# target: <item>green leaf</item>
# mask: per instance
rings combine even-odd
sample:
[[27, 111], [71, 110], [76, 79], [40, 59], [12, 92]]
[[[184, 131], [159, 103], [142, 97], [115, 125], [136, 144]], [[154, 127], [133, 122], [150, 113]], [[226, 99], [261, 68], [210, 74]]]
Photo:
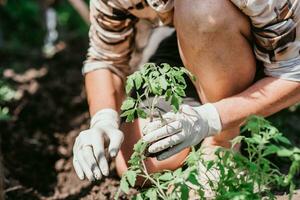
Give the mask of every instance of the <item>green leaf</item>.
[[152, 80], [150, 81], [151, 85], [152, 93], [155, 95], [159, 95], [159, 97], [162, 93], [162, 89], [161, 86], [157, 80]]
[[146, 119], [148, 115], [147, 114], [145, 111], [139, 108], [137, 110], [138, 117], [144, 119]]
[[162, 63], [161, 66], [163, 68], [159, 68], [159, 69], [161, 73], [162, 74], [167, 73], [171, 68], [171, 66], [170, 65], [166, 63]]
[[182, 83], [185, 87], [186, 83], [186, 82], [184, 78], [181, 74], [176, 75], [175, 77], [179, 84], [180, 83]]
[[132, 77], [133, 76], [129, 76], [126, 82], [126, 88], [125, 86], [126, 94], [128, 94], [128, 96], [134, 87], [134, 81]]
[[130, 122], [134, 121], [135, 116], [134, 113], [136, 112], [134, 112], [128, 115], [127, 116], [126, 121], [127, 123]]
[[140, 157], [139, 153], [135, 152], [131, 155], [129, 162], [128, 160], [128, 163], [132, 166], [134, 166], [139, 165], [140, 161]]
[[206, 169], [208, 171], [213, 167], [215, 163], [214, 160], [209, 160], [211, 161], [208, 161]]
[[182, 101], [182, 98], [175, 94], [173, 94], [171, 100], [171, 104], [173, 107], [173, 109], [176, 113], [179, 109], [179, 107]]
[[156, 65], [155, 63], [148, 63], [144, 64], [141, 70], [141, 72], [143, 75], [147, 75], [151, 70], [155, 69]]
[[199, 185], [198, 178], [197, 178], [195, 173], [191, 173], [188, 177], [188, 181], [195, 185]]
[[181, 88], [181, 87], [177, 87], [176, 86], [175, 91], [179, 96], [184, 97], [186, 96], [186, 94], [184, 90], [184, 89]]
[[136, 109], [131, 109], [123, 112], [122, 113], [120, 116], [121, 117], [126, 117], [131, 114], [134, 114], [135, 110]]
[[155, 71], [151, 72], [149, 76], [152, 77], [156, 78], [160, 76], [160, 73], [158, 71]]
[[239, 136], [235, 137], [235, 138], [231, 140], [231, 143], [232, 147], [236, 146], [237, 144], [241, 144], [241, 143], [245, 138], [245, 136]]
[[141, 88], [143, 81], [142, 75], [139, 73], [137, 73], [134, 80], [136, 86], [136, 90], [139, 90]]
[[142, 195], [140, 193], [136, 195], [133, 199], [134, 200], [143, 200]]
[[168, 89], [165, 94], [165, 100], [168, 101], [169, 101], [172, 95], [172, 90], [170, 89]]
[[134, 171], [127, 171], [126, 174], [127, 179], [129, 184], [130, 184], [130, 186], [134, 187], [136, 182], [137, 173]]
[[141, 140], [139, 140], [134, 146], [134, 151], [140, 153], [144, 152], [145, 148], [146, 150], [147, 144], [145, 141]]
[[157, 193], [155, 189], [149, 189], [145, 194], [145, 196], [149, 198], [151, 200], [157, 200]]
[[189, 189], [186, 184], [181, 184], [180, 191], [181, 189], [181, 200], [188, 200], [189, 198]]
[[165, 181], [169, 181], [173, 179], [173, 176], [171, 172], [168, 172], [164, 173], [161, 177], [160, 175], [159, 180]]
[[285, 137], [281, 135], [277, 135], [279, 136], [276, 136], [276, 138], [278, 141], [288, 145], [292, 145], [291, 144], [290, 140]]
[[127, 110], [133, 108], [135, 105], [135, 100], [132, 98], [128, 98], [128, 99], [124, 101], [121, 107], [121, 110]]
[[285, 148], [281, 149], [277, 151], [277, 155], [280, 157], [289, 157], [293, 155], [293, 151], [292, 151], [288, 149]]
[[159, 81], [160, 85], [163, 90], [166, 90], [168, 86], [168, 83], [165, 77], [166, 76], [161, 76], [159, 79]]
[[182, 168], [179, 168], [173, 172], [173, 174], [176, 178], [176, 176], [180, 176], [182, 173]]
[[129, 190], [129, 186], [127, 181], [125, 177], [123, 177], [120, 182], [120, 187], [123, 192], [127, 194], [128, 194]]
[[261, 135], [256, 134], [252, 136], [252, 138], [255, 142], [257, 144], [261, 144], [263, 142], [262, 137]]
[[267, 156], [271, 154], [277, 153], [280, 149], [279, 147], [274, 145], [270, 145], [270, 147], [269, 145], [263, 153], [263, 156]]

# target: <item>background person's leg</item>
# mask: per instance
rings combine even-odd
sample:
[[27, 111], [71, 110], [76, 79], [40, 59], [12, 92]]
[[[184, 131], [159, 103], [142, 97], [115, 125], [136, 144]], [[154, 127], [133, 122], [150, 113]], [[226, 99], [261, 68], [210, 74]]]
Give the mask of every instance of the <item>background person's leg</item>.
[[[203, 0], [199, 1], [195, 0], [176, 0], [174, 18], [181, 56], [185, 67], [191, 71], [197, 78], [196, 87], [202, 102], [215, 102], [223, 98], [231, 96], [244, 90], [252, 84], [256, 69], [256, 63], [252, 48], [249, 42], [251, 37], [249, 20], [229, 1], [225, 0]], [[230, 140], [239, 134], [239, 126], [234, 129], [224, 132], [213, 138], [207, 138], [203, 143], [227, 147], [230, 146]]]

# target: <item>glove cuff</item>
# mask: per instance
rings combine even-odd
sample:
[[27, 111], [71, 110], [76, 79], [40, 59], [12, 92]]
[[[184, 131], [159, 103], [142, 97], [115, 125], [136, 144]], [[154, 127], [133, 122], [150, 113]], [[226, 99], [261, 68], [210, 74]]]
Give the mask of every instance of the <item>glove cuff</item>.
[[202, 118], [206, 120], [208, 125], [208, 135], [206, 136], [213, 136], [221, 132], [222, 130], [222, 125], [219, 113], [218, 112], [214, 105], [210, 103], [208, 103], [198, 107], [194, 107], [198, 114], [202, 116]]
[[90, 128], [92, 128], [101, 125], [101, 126], [105, 126], [109, 125], [115, 127], [115, 128], [119, 128], [119, 116], [118, 112], [113, 109], [103, 109], [99, 111], [94, 115], [92, 116], [90, 124]]

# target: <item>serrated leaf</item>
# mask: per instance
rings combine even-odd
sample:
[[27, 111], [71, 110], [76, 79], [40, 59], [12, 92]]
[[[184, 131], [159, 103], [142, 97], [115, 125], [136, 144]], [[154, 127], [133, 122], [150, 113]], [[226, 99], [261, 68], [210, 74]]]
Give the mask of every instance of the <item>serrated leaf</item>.
[[149, 76], [152, 77], [156, 78], [160, 76], [160, 73], [157, 71], [152, 71]]
[[121, 107], [121, 110], [127, 110], [133, 108], [135, 105], [135, 100], [132, 98], [128, 98], [128, 99], [124, 101]]
[[143, 78], [141, 74], [139, 73], [137, 73], [134, 80], [136, 86], [136, 90], [139, 90], [141, 87], [143, 82]]
[[163, 90], [166, 90], [168, 86], [168, 83], [165, 77], [166, 76], [161, 76], [159, 79], [159, 81], [160, 85]]
[[194, 173], [191, 173], [188, 177], [188, 181], [195, 185], [199, 185], [198, 179]]
[[179, 83], [183, 83], [181, 84], [186, 85], [186, 82], [184, 78], [181, 74], [176, 75], [175, 77], [178, 82]]
[[128, 182], [132, 188], [133, 186], [134, 188], [136, 181], [137, 173], [134, 171], [127, 171], [126, 173], [126, 177], [128, 181]]
[[134, 121], [135, 115], [134, 114], [135, 112], [132, 113], [127, 115], [126, 121], [127, 123], [130, 122]]
[[175, 90], [175, 91], [179, 96], [184, 97], [186, 96], [186, 94], [184, 90], [180, 87], [176, 87]]
[[121, 179], [120, 183], [120, 187], [123, 192], [127, 194], [128, 194], [129, 190], [129, 186], [127, 181], [125, 177]]
[[131, 114], [134, 114], [135, 110], [136, 109], [131, 109], [123, 112], [122, 113], [120, 116], [121, 117], [126, 117]]
[[146, 148], [147, 147], [147, 143], [145, 141], [141, 140], [139, 140], [134, 146], [134, 151], [140, 153], [142, 153]]
[[214, 160], [210, 160], [212, 161], [208, 161], [206, 169], [208, 171], [213, 167], [215, 163]]
[[180, 188], [181, 194], [181, 200], [188, 200], [189, 198], [189, 189], [186, 184], [181, 184]]
[[138, 108], [137, 111], [138, 117], [144, 119], [146, 119], [148, 115], [147, 114], [144, 110]]
[[125, 91], [126, 89], [126, 93], [128, 96], [134, 87], [134, 81], [131, 76], [129, 76], [126, 82]]
[[285, 144], [290, 145], [291, 145], [291, 144], [290, 140], [285, 137], [281, 135], [280, 135], [276, 137], [277, 140]]
[[173, 107], [173, 109], [176, 113], [179, 109], [179, 107], [182, 101], [182, 98], [175, 94], [173, 94], [171, 100], [171, 104]]
[[173, 175], [176, 176], [180, 176], [182, 173], [182, 168], [179, 168], [173, 172]]
[[149, 198], [151, 200], [157, 200], [157, 193], [155, 189], [149, 189], [145, 194], [145, 196]]
[[288, 149], [282, 148], [284, 149], [281, 149], [277, 151], [277, 155], [280, 157], [289, 157], [293, 155], [293, 151], [292, 151]]
[[168, 101], [169, 101], [172, 95], [172, 90], [170, 89], [168, 89], [165, 94], [165, 100]]
[[173, 176], [171, 172], [168, 172], [164, 173], [161, 177], [160, 175], [159, 180], [165, 181], [169, 181], [173, 179]]
[[239, 136], [235, 137], [235, 138], [231, 140], [231, 143], [232, 147], [236, 146], [236, 145], [241, 143], [245, 138], [245, 136]]
[[151, 85], [152, 86], [152, 90], [153, 94], [158, 95], [160, 96], [162, 93], [162, 89], [159, 83], [154, 81], [153, 81]]
[[270, 147], [269, 145], [263, 153], [263, 156], [267, 156], [271, 154], [273, 154], [280, 150], [280, 148], [274, 145], [270, 145]]
[[166, 63], [162, 63], [161, 66], [161, 68], [159, 68], [160, 72], [163, 74], [168, 72], [171, 68], [171, 66], [170, 65]]

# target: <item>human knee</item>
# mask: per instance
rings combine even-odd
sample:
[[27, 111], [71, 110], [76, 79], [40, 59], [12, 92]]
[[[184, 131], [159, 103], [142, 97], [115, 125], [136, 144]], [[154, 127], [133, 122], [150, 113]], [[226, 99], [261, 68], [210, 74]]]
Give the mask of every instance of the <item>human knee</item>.
[[242, 31], [249, 32], [250, 28], [249, 22], [247, 18], [239, 11], [235, 7], [230, 1], [226, 0], [183, 0], [175, 0], [175, 5], [174, 20], [175, 26], [178, 30], [176, 31], [184, 31], [185, 34], [193, 34], [197, 35], [202, 34], [209, 34], [218, 32], [222, 33], [230, 31], [234, 31], [242, 29]]

